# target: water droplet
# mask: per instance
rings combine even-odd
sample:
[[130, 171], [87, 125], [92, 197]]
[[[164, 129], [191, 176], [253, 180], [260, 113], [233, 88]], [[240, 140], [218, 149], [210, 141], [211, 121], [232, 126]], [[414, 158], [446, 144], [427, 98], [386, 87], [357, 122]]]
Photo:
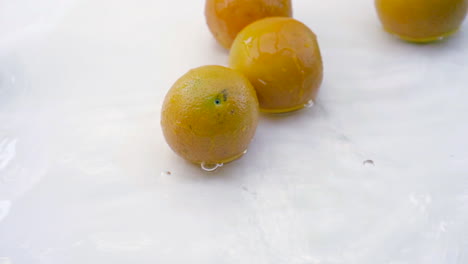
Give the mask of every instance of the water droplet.
[[311, 100], [307, 102], [304, 106], [306, 108], [312, 108], [315, 104], [313, 100]]
[[244, 155], [248, 153], [248, 150], [245, 150], [243, 153]]
[[363, 166], [368, 167], [374, 167], [375, 165], [374, 161], [372, 160], [367, 160], [363, 162]]
[[161, 176], [164, 176], [162, 177], [166, 176], [170, 176], [172, 173], [169, 171], [163, 171], [162, 173], [161, 171]]
[[267, 84], [264, 80], [260, 79], [258, 79], [258, 83], [259, 82], [264, 85], [268, 85]]
[[16, 154], [16, 148], [17, 140], [15, 139], [11, 139], [7, 138], [0, 141], [0, 171], [7, 167], [8, 164], [15, 158]]
[[249, 45], [252, 41], [252, 37], [249, 38], [243, 42], [247, 45]]
[[201, 166], [202, 170], [209, 172], [213, 172], [216, 171], [216, 170], [224, 165], [223, 163], [212, 164], [203, 162], [202, 161]]
[[254, 196], [257, 196], [257, 192], [249, 190], [247, 187], [242, 185], [241, 187], [242, 189], [243, 190], [248, 193]]

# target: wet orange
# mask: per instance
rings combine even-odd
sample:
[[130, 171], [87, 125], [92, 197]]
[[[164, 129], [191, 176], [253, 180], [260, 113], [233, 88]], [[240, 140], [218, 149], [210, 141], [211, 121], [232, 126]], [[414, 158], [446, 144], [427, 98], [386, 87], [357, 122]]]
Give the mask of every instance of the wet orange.
[[276, 18], [266, 18], [253, 23], [240, 32], [232, 46], [230, 54], [230, 66], [245, 75], [255, 87], [259, 101], [261, 110], [265, 112], [279, 113], [297, 110], [302, 108], [310, 102], [315, 100], [323, 78], [323, 70], [322, 59], [316, 36], [306, 25], [292, 18], [274, 17]]
[[180, 156], [191, 162], [201, 164], [213, 164], [230, 162], [242, 156], [255, 134], [259, 114], [257, 97], [254, 89], [248, 80], [241, 74], [231, 69], [220, 66], [204, 66], [190, 71], [180, 78], [172, 87], [166, 96], [162, 107], [161, 124], [164, 135], [169, 146]]
[[402, 39], [413, 42], [431, 42], [451, 35], [456, 32], [462, 23], [467, 13], [468, 4], [468, 0], [375, 0], [376, 8], [380, 19], [386, 31], [390, 33], [398, 36]]
[[292, 16], [292, 9], [291, 0], [206, 0], [205, 13], [206, 19], [210, 30], [220, 44], [227, 49], [229, 49], [237, 34], [246, 26], [255, 21], [266, 17], [279, 16], [284, 16], [288, 17]]

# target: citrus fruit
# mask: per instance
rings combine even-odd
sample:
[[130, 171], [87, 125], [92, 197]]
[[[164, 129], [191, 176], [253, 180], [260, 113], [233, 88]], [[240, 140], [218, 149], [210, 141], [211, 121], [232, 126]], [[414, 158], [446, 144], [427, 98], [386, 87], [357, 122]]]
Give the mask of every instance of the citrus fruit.
[[166, 95], [162, 108], [161, 125], [166, 140], [170, 147], [180, 156], [191, 162], [201, 164], [213, 164], [226, 163], [241, 157], [246, 150], [255, 133], [258, 120], [258, 103], [254, 88], [243, 75], [231, 69], [220, 66], [205, 66], [191, 70], [179, 79], [175, 83]]
[[277, 16], [291, 16], [292, 14], [291, 0], [207, 0], [205, 7], [205, 15], [209, 29], [220, 44], [227, 49], [229, 49], [237, 34], [246, 26], [255, 21], [266, 17]]
[[375, 0], [377, 12], [385, 30], [392, 34], [399, 36], [402, 39], [412, 42], [429, 42], [438, 40], [451, 35], [456, 32], [462, 23], [466, 15], [468, 6], [468, 0]]
[[315, 99], [323, 78], [323, 68], [321, 55], [316, 36], [306, 25], [292, 18], [275, 17], [260, 20], [249, 25], [240, 32], [231, 47], [229, 63], [232, 68], [244, 74], [255, 87], [260, 105], [260, 109], [265, 112], [279, 113], [292, 111], [300, 109]]

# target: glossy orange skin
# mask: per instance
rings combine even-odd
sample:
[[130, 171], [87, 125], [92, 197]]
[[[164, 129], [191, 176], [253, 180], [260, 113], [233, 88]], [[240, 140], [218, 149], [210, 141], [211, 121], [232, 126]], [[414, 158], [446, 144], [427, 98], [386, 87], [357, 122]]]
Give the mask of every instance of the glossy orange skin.
[[255, 133], [259, 116], [258, 102], [255, 91], [249, 81], [241, 74], [231, 69], [220, 66], [204, 66], [190, 71], [176, 81], [166, 96], [162, 107], [161, 124], [165, 138], [170, 147], [180, 156], [191, 162], [199, 164], [203, 163], [212, 164], [229, 162], [238, 158], [243, 155]]
[[457, 31], [466, 16], [468, 7], [468, 0], [375, 0], [376, 9], [380, 19], [385, 29], [389, 32], [409, 41], [420, 42], [430, 42], [447, 36]]
[[291, 18], [274, 17], [276, 18], [266, 18], [253, 23], [240, 32], [232, 46], [230, 54], [230, 66], [245, 75], [255, 87], [259, 101], [261, 110], [265, 112], [279, 113], [293, 111], [302, 108], [311, 101], [315, 100], [323, 78], [323, 66], [322, 59], [316, 36], [305, 24]]
[[279, 16], [284, 16], [288, 17], [292, 16], [292, 9], [291, 0], [207, 0], [205, 7], [205, 15], [209, 29], [217, 40], [224, 48], [229, 49], [237, 34], [246, 26], [253, 22], [266, 17]]

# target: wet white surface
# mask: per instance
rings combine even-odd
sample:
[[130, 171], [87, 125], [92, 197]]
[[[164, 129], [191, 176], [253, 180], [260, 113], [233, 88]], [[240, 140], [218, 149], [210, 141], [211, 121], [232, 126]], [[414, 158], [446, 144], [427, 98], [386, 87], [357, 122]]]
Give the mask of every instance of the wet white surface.
[[399, 41], [382, 32], [370, 0], [294, 1], [295, 17], [309, 25], [318, 35], [325, 63], [325, 79], [318, 101], [313, 108], [285, 116], [262, 116], [257, 135], [245, 157], [213, 174], [206, 173], [176, 156], [165, 143], [159, 125], [160, 108], [164, 95], [176, 79], [191, 68], [207, 64], [227, 64], [227, 53], [217, 46], [205, 26], [202, 1], [116, 0], [2, 0], [0, 11], [0, 264], [163, 263], [210, 263], [381, 264], [462, 264], [468, 262], [468, 23], [452, 40], [430, 45], [413, 45]]

